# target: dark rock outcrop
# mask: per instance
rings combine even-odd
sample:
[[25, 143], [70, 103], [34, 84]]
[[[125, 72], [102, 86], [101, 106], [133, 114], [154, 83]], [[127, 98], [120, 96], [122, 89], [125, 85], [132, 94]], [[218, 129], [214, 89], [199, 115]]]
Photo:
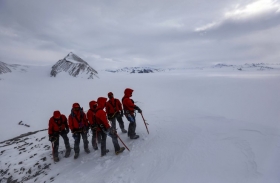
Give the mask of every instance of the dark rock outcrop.
[[0, 74], [11, 72], [12, 72], [10, 68], [9, 70], [8, 64], [5, 63], [0, 61]]

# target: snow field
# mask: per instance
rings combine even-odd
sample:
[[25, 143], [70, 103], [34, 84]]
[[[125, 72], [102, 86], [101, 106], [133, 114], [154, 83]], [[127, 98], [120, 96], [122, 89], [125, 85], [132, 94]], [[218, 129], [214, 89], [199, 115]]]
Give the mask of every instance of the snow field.
[[[50, 144], [47, 137], [47, 131], [39, 132], [25, 141], [41, 145], [36, 150], [20, 154], [15, 150], [14, 145], [0, 147], [0, 151], [6, 150], [1, 156], [0, 169], [5, 169], [7, 161], [11, 162], [11, 169], [19, 169], [18, 161], [24, 161], [25, 168], [32, 167], [35, 172], [34, 164], [42, 158], [47, 157], [46, 161], [40, 164], [51, 164], [49, 169], [44, 169], [45, 173], [28, 181], [33, 182], [37, 178], [36, 182], [74, 182], [129, 183], [147, 182], [156, 183], [168, 182], [215, 183], [278, 183], [280, 179], [279, 173], [280, 165], [280, 133], [279, 129], [280, 88], [279, 84], [280, 74], [274, 71], [260, 72], [242, 72], [216, 69], [210, 70], [175, 71], [162, 73], [148, 74], [136, 74], [99, 72], [100, 79], [90, 80], [85, 80], [64, 75], [59, 75], [55, 78], [49, 78], [46, 68], [33, 68], [30, 72], [13, 75], [14, 73], [1, 76], [0, 88], [6, 88], [1, 91], [1, 125], [5, 126], [9, 120], [9, 130], [1, 129], [0, 137], [1, 141], [5, 140], [26, 132], [47, 128], [48, 121], [54, 110], [59, 110], [68, 117], [73, 102], [79, 102], [86, 112], [88, 108], [88, 102], [102, 96], [106, 97], [108, 92], [112, 91], [116, 98], [122, 99], [124, 88], [131, 88], [135, 90], [132, 97], [138, 106], [143, 110], [143, 114], [148, 123], [150, 134], [147, 134], [141, 115], [137, 113], [137, 127], [136, 131], [141, 137], [136, 140], [130, 140], [125, 134], [118, 133], [131, 151], [126, 150], [118, 156], [114, 155], [111, 139], [107, 137], [107, 146], [110, 151], [105, 157], [100, 157], [100, 150], [94, 152], [91, 146], [91, 136], [89, 137], [91, 154], [86, 154], [83, 150], [83, 144], [81, 140], [81, 153], [77, 160], [73, 159], [73, 149], [69, 158], [64, 158], [60, 153], [60, 162], [54, 164], [51, 158], [51, 150], [43, 147]], [[29, 128], [16, 124], [21, 121], [32, 126]], [[63, 140], [60, 139], [60, 152], [65, 150]], [[69, 132], [70, 143], [73, 148], [73, 138]], [[13, 178], [19, 178], [24, 175], [15, 173]], [[128, 121], [123, 117], [127, 129]], [[35, 141], [44, 137], [41, 142]], [[36, 153], [35, 157], [29, 158]]]

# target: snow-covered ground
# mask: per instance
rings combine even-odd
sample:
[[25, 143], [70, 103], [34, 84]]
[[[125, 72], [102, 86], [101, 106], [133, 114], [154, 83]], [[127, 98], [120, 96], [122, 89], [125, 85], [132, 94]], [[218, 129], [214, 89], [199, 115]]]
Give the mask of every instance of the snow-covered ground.
[[[133, 98], [141, 109], [149, 125], [150, 134], [148, 135], [141, 117], [137, 114], [137, 127], [136, 131], [141, 137], [136, 140], [131, 140], [124, 134], [118, 133], [130, 150], [116, 156], [113, 152], [113, 146], [111, 140], [107, 138], [107, 145], [110, 152], [104, 157], [100, 157], [100, 151], [94, 151], [90, 145], [91, 154], [83, 153], [81, 142], [81, 155], [77, 160], [73, 160], [73, 150], [69, 158], [64, 158], [60, 153], [60, 162], [53, 163], [50, 144], [46, 130], [14, 141], [8, 141], [0, 144], [0, 182], [7, 182], [6, 178], [22, 181], [31, 182], [76, 182], [117, 183], [167, 183], [171, 182], [208, 183], [280, 183], [280, 74], [279, 70], [255, 71], [241, 71], [224, 68], [220, 68], [197, 70], [178, 70], [149, 74], [138, 74], [99, 72], [99, 79], [88, 80], [80, 78], [74, 78], [66, 74], [60, 74], [55, 78], [49, 76], [51, 66], [30, 66], [27, 72], [14, 72], [0, 75], [0, 112], [1, 116], [0, 141], [1, 142], [27, 132], [45, 129], [48, 127], [48, 121], [54, 110], [59, 110], [68, 117], [73, 103], [78, 102], [87, 110], [89, 101], [94, 100], [102, 96], [107, 97], [108, 92], [113, 92], [116, 98], [122, 98], [124, 89], [129, 88], [134, 89]], [[64, 145], [61, 138], [59, 151], [65, 151]], [[73, 140], [70, 133], [68, 135], [73, 148]], [[20, 121], [31, 126], [18, 125]], [[129, 122], [124, 118], [126, 129]]]

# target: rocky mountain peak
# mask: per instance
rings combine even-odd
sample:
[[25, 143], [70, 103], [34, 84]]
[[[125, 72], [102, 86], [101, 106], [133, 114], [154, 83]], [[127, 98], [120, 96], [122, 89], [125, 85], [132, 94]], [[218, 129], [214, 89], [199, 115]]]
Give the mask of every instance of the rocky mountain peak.
[[54, 65], [53, 64], [52, 69], [50, 74], [51, 76], [56, 77], [59, 73], [63, 72], [67, 72], [70, 75], [74, 77], [80, 77], [90, 79], [94, 79], [94, 77], [97, 77], [98, 72], [94, 69], [85, 61], [75, 54], [71, 52], [67, 55], [67, 56], [60, 60]]

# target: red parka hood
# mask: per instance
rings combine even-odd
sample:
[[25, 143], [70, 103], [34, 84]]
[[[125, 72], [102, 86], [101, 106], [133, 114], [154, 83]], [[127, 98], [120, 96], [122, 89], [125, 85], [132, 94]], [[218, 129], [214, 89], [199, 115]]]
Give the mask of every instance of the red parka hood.
[[103, 97], [99, 97], [97, 100], [98, 107], [99, 109], [103, 109], [104, 108], [106, 104], [107, 98]]
[[77, 103], [74, 103], [72, 106], [72, 108], [79, 107], [81, 106]]
[[93, 101], [89, 102], [89, 105], [90, 109], [95, 109], [97, 106], [97, 102], [96, 101]]
[[53, 117], [56, 118], [60, 118], [61, 114], [60, 111], [54, 111], [53, 113]]
[[129, 88], [126, 88], [124, 91], [125, 97], [131, 97], [134, 90]]

